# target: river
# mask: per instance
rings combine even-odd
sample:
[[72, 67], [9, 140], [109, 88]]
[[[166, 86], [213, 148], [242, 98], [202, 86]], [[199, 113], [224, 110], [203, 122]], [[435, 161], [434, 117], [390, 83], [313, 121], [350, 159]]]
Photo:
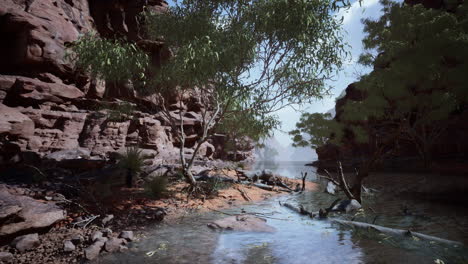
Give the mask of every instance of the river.
[[[211, 263], [215, 264], [234, 263], [281, 263], [288, 264], [313, 263], [433, 263], [437, 260], [444, 261], [438, 263], [468, 263], [468, 249], [461, 247], [455, 247], [408, 238], [402, 239], [363, 230], [355, 230], [332, 223], [327, 220], [317, 220], [302, 216], [280, 205], [279, 201], [305, 205], [307, 209], [314, 211], [328, 206], [336, 197], [320, 192], [310, 192], [273, 198], [269, 200], [246, 205], [241, 207], [224, 210], [226, 214], [236, 214], [242, 211], [264, 215], [268, 224], [279, 230], [274, 233], [226, 232], [214, 232], [207, 227], [208, 222], [228, 216], [221, 213], [195, 213], [175, 223], [158, 224], [138, 242], [131, 244], [128, 252], [105, 255], [94, 263]], [[444, 235], [445, 228], [450, 228], [456, 233], [456, 226], [447, 219], [430, 216], [400, 216], [389, 208], [388, 214], [376, 216], [371, 213], [357, 215], [355, 221], [367, 221], [378, 220], [377, 224], [403, 228], [416, 226], [420, 232], [425, 231], [433, 235]], [[284, 176], [295, 177], [306, 171], [310, 174], [309, 180], [316, 180], [314, 169], [297, 162], [285, 162], [278, 166], [265, 164], [254, 168], [271, 169]], [[447, 227], [431, 228], [439, 223], [448, 223]], [[368, 198], [375, 207], [379, 202]]]

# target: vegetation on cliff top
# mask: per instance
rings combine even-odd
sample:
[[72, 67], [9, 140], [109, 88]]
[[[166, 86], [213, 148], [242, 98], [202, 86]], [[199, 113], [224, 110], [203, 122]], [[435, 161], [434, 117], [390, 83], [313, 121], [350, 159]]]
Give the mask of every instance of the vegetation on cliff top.
[[[148, 38], [145, 42], [157, 46], [161, 52], [171, 53], [170, 57], [160, 65], [149, 64], [149, 55], [135, 45], [120, 41], [103, 39], [95, 35], [83, 36], [72, 48], [77, 65], [106, 80], [119, 81], [131, 80], [140, 93], [158, 94], [158, 104], [182, 144], [180, 154], [183, 169], [188, 181], [194, 184], [195, 180], [191, 174], [190, 169], [200, 147], [217, 131], [229, 131], [231, 138], [245, 136], [257, 139], [267, 136], [279, 123], [273, 112], [290, 105], [310, 102], [325, 95], [327, 91], [324, 81], [331, 77], [336, 69], [341, 66], [342, 60], [346, 53], [340, 29], [341, 23], [334, 16], [334, 12], [342, 2], [325, 0], [313, 1], [285, 1], [281, 0], [227, 1], [181, 1], [164, 13], [144, 13]], [[184, 153], [185, 133], [183, 123], [185, 113], [182, 104], [182, 98], [194, 89], [199, 95], [202, 106], [202, 132], [196, 144], [193, 156], [187, 161]], [[180, 105], [178, 112], [168, 110], [171, 98], [176, 98]]]
[[415, 148], [426, 165], [430, 165], [432, 148], [442, 133], [447, 129], [449, 117], [465, 111], [468, 98], [466, 86], [468, 82], [468, 50], [467, 3], [460, 4], [455, 12], [425, 8], [421, 5], [410, 5], [383, 0], [383, 15], [376, 21], [368, 19], [363, 21], [367, 35], [363, 40], [365, 51], [358, 62], [368, 66], [373, 66], [374, 70], [360, 78], [355, 87], [363, 96], [363, 100], [347, 100], [337, 112], [339, 119], [332, 119], [326, 114], [304, 114], [294, 130], [290, 132], [296, 145], [318, 147], [328, 143], [339, 145], [348, 142], [352, 138], [357, 143], [367, 143], [368, 149], [358, 167], [359, 183], [379, 161], [398, 149], [399, 142], [410, 142]]

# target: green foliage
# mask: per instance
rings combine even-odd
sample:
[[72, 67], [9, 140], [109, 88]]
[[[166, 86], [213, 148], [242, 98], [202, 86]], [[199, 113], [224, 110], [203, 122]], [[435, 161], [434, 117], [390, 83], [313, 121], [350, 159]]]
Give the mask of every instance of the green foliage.
[[156, 177], [149, 182], [145, 185], [145, 190], [147, 194], [154, 198], [158, 199], [164, 197], [167, 193], [168, 178], [166, 176], [162, 175]]
[[207, 181], [199, 183], [200, 193], [208, 197], [216, 196], [219, 192], [221, 190], [229, 188], [232, 184], [231, 183], [222, 181], [219, 177], [209, 177]]
[[128, 147], [123, 155], [122, 154], [119, 158], [118, 166], [123, 169], [128, 170], [132, 173], [136, 174], [140, 173], [144, 164], [143, 165], [144, 158], [139, 148], [135, 146], [131, 147]]
[[[378, 21], [364, 20], [366, 36], [363, 41], [366, 51], [361, 57], [360, 62], [367, 65], [371, 64], [385, 68], [375, 70], [363, 78], [358, 84], [358, 88], [367, 92], [369, 96], [363, 109], [370, 111], [366, 114], [378, 117], [389, 114], [394, 117], [405, 117], [411, 112], [424, 113], [421, 122], [428, 122], [446, 119], [447, 115], [457, 107], [460, 103], [468, 101], [468, 93], [466, 87], [468, 79], [468, 20], [464, 11], [458, 15], [444, 10], [426, 9], [421, 5], [409, 6], [388, 1], [384, 1], [384, 14]], [[468, 6], [465, 2], [457, 9], [460, 11]], [[379, 54], [372, 61], [373, 53]], [[392, 111], [385, 111], [381, 109], [391, 109]]]
[[131, 79], [144, 81], [146, 77], [145, 72], [149, 65], [149, 56], [138, 48], [134, 43], [127, 43], [121, 40], [111, 40], [102, 38], [92, 32], [81, 36], [78, 41], [74, 42], [70, 47], [70, 51], [67, 55], [75, 64], [77, 67], [89, 72], [91, 76], [113, 82], [123, 81]]
[[[362, 101], [347, 100], [340, 116], [340, 122], [346, 124], [346, 128], [352, 132], [357, 141], [368, 141], [373, 138], [376, 142], [369, 145], [378, 149], [378, 142], [384, 142], [387, 135], [397, 135], [401, 139], [412, 141], [425, 159], [427, 159], [431, 146], [445, 128], [447, 119], [458, 110], [462, 110], [468, 101], [468, 90], [466, 86], [468, 79], [468, 36], [467, 2], [460, 4], [454, 13], [443, 10], [427, 9], [420, 5], [414, 6], [383, 0], [383, 16], [377, 20], [364, 20], [366, 36], [363, 40], [365, 51], [359, 60], [361, 64], [374, 67], [373, 71], [361, 77], [360, 81], [356, 83], [356, 88], [366, 96]], [[297, 129], [291, 132], [296, 145], [302, 146], [306, 145], [319, 146], [329, 138], [334, 139], [341, 138], [332, 132], [343, 129], [318, 114], [305, 114], [297, 125]], [[304, 139], [303, 134], [313, 135], [311, 141]]]
[[[272, 112], [291, 105], [308, 103], [327, 95], [328, 90], [325, 83], [342, 65], [342, 61], [347, 54], [341, 33], [341, 23], [334, 14], [339, 5], [348, 5], [349, 1], [318, 0], [314, 1], [304, 0], [295, 1], [275, 0], [185, 0], [177, 2], [168, 12], [156, 13], [148, 11], [143, 14], [149, 40], [164, 43], [163, 49], [169, 49], [171, 56], [156, 71], [152, 71], [148, 56], [134, 45], [119, 41], [102, 39], [94, 35], [86, 35], [72, 46], [73, 58], [78, 66], [89, 71], [92, 75], [114, 82], [127, 80], [144, 85], [135, 85], [136, 90], [149, 94], [159, 94], [166, 98], [175, 94], [179, 99], [188, 90], [195, 88], [202, 94], [203, 104], [210, 114], [218, 113], [213, 123], [203, 122], [205, 134], [211, 135], [216, 131], [228, 132], [232, 141], [247, 135], [256, 140], [266, 137], [279, 124], [277, 116], [272, 116]], [[157, 72], [157, 75], [146, 75], [147, 72]]]
[[331, 2], [325, 0], [315, 1], [294, 1], [272, 0], [240, 1], [225, 0], [221, 1], [181, 1], [168, 12], [160, 14], [146, 13], [149, 36], [156, 40], [164, 39], [175, 55], [162, 67], [156, 81], [157, 85], [153, 86], [157, 91], [179, 89], [189, 89], [195, 86], [203, 87], [211, 83], [211, 93], [226, 109], [235, 108], [242, 111], [249, 110], [260, 120], [267, 113], [289, 104], [307, 102], [324, 95], [326, 91], [323, 81], [330, 76], [336, 66], [340, 66], [345, 47], [340, 36], [340, 24], [332, 15], [333, 8]]
[[334, 143], [338, 144], [342, 138], [343, 134], [343, 125], [337, 122], [333, 119], [329, 113], [324, 114], [318, 113], [305, 113], [301, 115], [300, 121], [296, 125], [296, 129], [289, 132], [292, 137], [293, 141], [293, 146], [298, 147], [303, 147], [310, 146], [313, 148], [317, 148], [325, 144], [330, 140]]

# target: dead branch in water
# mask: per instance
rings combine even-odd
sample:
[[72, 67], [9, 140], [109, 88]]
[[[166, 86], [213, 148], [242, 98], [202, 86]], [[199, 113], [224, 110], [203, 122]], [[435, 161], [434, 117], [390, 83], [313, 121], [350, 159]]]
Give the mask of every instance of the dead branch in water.
[[407, 230], [397, 229], [371, 224], [360, 222], [351, 221], [336, 219], [330, 219], [330, 221], [338, 223], [344, 225], [356, 227], [361, 228], [368, 228], [373, 229], [379, 232], [392, 235], [403, 236], [416, 237], [420, 239], [442, 243], [457, 246], [463, 246], [463, 243], [456, 241], [449, 240], [441, 238]]
[[305, 183], [307, 176], [308, 173], [307, 172], [303, 173], [305, 172], [301, 172], [302, 184], [301, 192], [304, 192], [305, 190]]
[[[441, 238], [407, 230], [397, 229], [361, 222], [342, 220], [333, 218], [329, 218], [330, 221], [344, 225], [361, 228], [369, 229], [373, 229], [379, 232], [392, 235], [409, 237], [413, 236], [424, 240], [433, 241], [450, 245], [459, 246], [463, 246], [463, 243], [456, 241], [449, 240]], [[279, 204], [282, 205], [302, 215], [308, 215], [312, 218], [318, 214], [311, 212], [305, 210], [302, 206], [298, 207], [288, 203]], [[340, 201], [337, 198], [328, 209], [320, 209], [319, 215], [322, 219], [322, 211], [325, 211], [328, 215], [328, 212]]]

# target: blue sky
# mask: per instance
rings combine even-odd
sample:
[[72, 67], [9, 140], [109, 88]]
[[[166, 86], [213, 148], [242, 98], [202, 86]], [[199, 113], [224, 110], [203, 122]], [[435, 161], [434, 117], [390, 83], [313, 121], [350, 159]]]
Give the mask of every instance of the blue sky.
[[[335, 107], [335, 98], [338, 97], [349, 84], [357, 80], [357, 73], [367, 73], [370, 69], [359, 66], [356, 62], [363, 50], [362, 45], [362, 40], [364, 36], [361, 19], [366, 18], [371, 18], [376, 19], [380, 17], [381, 13], [381, 6], [378, 0], [363, 0], [359, 6], [359, 2], [354, 2], [349, 9], [339, 12], [338, 16], [343, 16], [343, 27], [345, 40], [350, 46], [351, 58], [348, 59], [343, 68], [333, 80], [327, 83], [332, 87], [331, 96], [312, 104], [305, 106], [299, 110], [310, 112], [326, 112]], [[282, 123], [281, 131], [276, 131], [274, 136], [282, 145], [286, 146], [292, 143], [288, 134], [284, 132], [294, 129], [296, 122], [299, 120], [301, 113], [291, 108], [285, 108], [276, 113], [279, 117]]]
[[[326, 112], [335, 107], [335, 98], [339, 96], [348, 85], [356, 80], [358, 75], [368, 72], [371, 69], [364, 68], [356, 63], [359, 56], [362, 52], [362, 40], [364, 36], [361, 19], [366, 18], [371, 18], [376, 19], [380, 17], [381, 13], [381, 6], [378, 0], [363, 0], [360, 5], [358, 1], [354, 1], [351, 7], [338, 13], [338, 17], [343, 17], [343, 27], [345, 40], [350, 47], [351, 57], [346, 61], [345, 65], [333, 81], [329, 81], [328, 85], [332, 87], [331, 96], [312, 104], [303, 106], [300, 110], [310, 112]], [[301, 112], [297, 111], [298, 107], [292, 108], [288, 107], [281, 110], [276, 113], [279, 117], [282, 123], [281, 129], [276, 131], [274, 136], [279, 143], [284, 146], [289, 146], [292, 142], [287, 132], [293, 129], [300, 118]], [[174, 1], [168, 0], [169, 5], [173, 5]]]

